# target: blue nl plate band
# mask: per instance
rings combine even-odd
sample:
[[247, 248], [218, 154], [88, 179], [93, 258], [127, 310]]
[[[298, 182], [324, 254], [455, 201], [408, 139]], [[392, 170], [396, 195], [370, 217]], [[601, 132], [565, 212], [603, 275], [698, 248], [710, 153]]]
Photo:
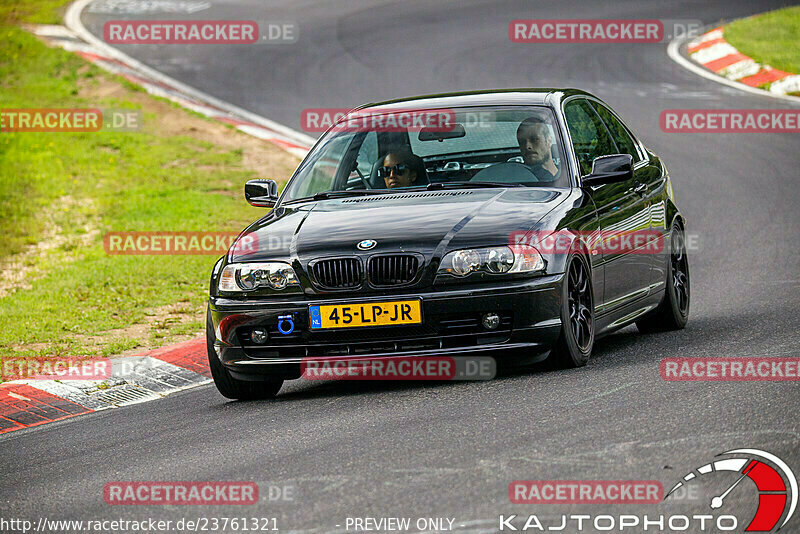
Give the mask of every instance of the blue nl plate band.
[[321, 318], [320, 305], [310, 306], [309, 310], [310, 322], [310, 329], [317, 329], [322, 328], [321, 322]]

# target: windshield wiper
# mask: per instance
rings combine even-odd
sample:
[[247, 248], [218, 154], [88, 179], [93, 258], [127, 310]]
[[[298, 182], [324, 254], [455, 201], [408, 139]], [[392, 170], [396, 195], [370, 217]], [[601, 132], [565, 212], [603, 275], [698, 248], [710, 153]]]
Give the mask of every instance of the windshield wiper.
[[285, 202], [286, 204], [314, 200], [323, 200], [337, 198], [341, 198], [353, 196], [357, 196], [374, 195], [386, 193], [388, 191], [371, 189], [367, 190], [360, 189], [358, 190], [350, 190], [328, 191], [316, 193], [312, 196], [297, 198]]
[[383, 194], [388, 193], [388, 190], [371, 189], [355, 189], [351, 190], [328, 191], [316, 193], [311, 198], [315, 200], [321, 200], [354, 196], [363, 196]]
[[324, 200], [338, 198], [344, 198], [352, 196], [359, 196], [380, 195], [394, 193], [401, 193], [422, 190], [432, 190], [470, 188], [496, 188], [519, 187], [525, 187], [524, 185], [517, 183], [487, 182], [477, 182], [457, 181], [453, 182], [431, 183], [426, 186], [410, 187], [391, 189], [370, 189], [366, 190], [362, 189], [318, 192], [312, 196], [293, 199], [285, 202], [287, 204], [305, 201], [316, 200]]
[[454, 182], [444, 182], [432, 183], [427, 186], [427, 190], [467, 188], [491, 188], [522, 187], [526, 187], [520, 183], [490, 182], [452, 181]]

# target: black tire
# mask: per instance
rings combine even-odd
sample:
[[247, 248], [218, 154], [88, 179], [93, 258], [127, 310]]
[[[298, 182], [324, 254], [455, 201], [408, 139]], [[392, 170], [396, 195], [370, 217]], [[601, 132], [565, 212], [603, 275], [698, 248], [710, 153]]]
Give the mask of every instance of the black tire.
[[562, 286], [561, 325], [561, 333], [548, 358], [550, 365], [555, 368], [574, 368], [586, 365], [591, 355], [595, 336], [593, 298], [593, 288], [591, 278], [591, 271], [583, 253], [570, 254], [566, 264], [567, 266], [564, 282]]
[[220, 393], [228, 399], [248, 400], [271, 399], [275, 397], [283, 384], [283, 380], [278, 378], [272, 378], [260, 381], [244, 381], [233, 378], [230, 373], [221, 363], [214, 348], [215, 334], [209, 308], [207, 312], [207, 323], [206, 334], [209, 365], [215, 385]]
[[646, 333], [684, 329], [688, 319], [690, 303], [690, 283], [688, 259], [683, 230], [679, 223], [675, 222], [671, 228], [669, 242], [669, 261], [667, 266], [665, 295], [658, 307], [652, 312], [636, 322], [639, 332]]

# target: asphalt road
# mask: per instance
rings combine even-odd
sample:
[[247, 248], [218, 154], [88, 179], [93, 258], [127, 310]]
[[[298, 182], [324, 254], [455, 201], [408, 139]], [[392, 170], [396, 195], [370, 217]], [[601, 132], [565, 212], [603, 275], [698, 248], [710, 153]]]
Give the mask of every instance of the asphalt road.
[[[3, 517], [66, 519], [218, 517], [276, 517], [280, 531], [344, 531], [347, 516], [451, 517], [462, 530], [496, 530], [500, 514], [622, 513], [667, 511], [673, 513], [708, 512], [708, 498], [673, 504], [624, 506], [510, 505], [507, 484], [517, 479], [658, 479], [668, 489], [685, 473], [729, 449], [745, 447], [771, 451], [800, 473], [800, 396], [796, 382], [664, 382], [659, 376], [659, 359], [669, 356], [796, 356], [800, 354], [799, 151], [794, 134], [669, 134], [659, 130], [659, 111], [674, 108], [786, 108], [792, 105], [718, 85], [684, 70], [667, 57], [665, 44], [513, 44], [506, 35], [509, 21], [519, 18], [590, 18], [697, 19], [707, 25], [783, 5], [781, 1], [682, 2], [674, 5], [659, 1], [582, 2], [459, 1], [411, 2], [230, 0], [191, 15], [199, 19], [294, 19], [301, 31], [295, 46], [127, 46], [125, 52], [192, 86], [297, 129], [304, 108], [349, 107], [368, 101], [435, 92], [483, 88], [571, 86], [591, 90], [615, 108], [646, 144], [666, 161], [690, 232], [698, 233], [701, 249], [690, 256], [693, 298], [689, 325], [678, 333], [639, 335], [633, 326], [599, 341], [589, 366], [572, 371], [520, 371], [487, 383], [286, 383], [276, 402], [228, 402], [210, 385], [158, 400], [0, 437], [0, 509]], [[103, 485], [114, 480], [249, 480], [296, 489], [293, 502], [263, 502], [251, 507], [108, 506], [103, 499]], [[754, 485], [733, 493], [725, 504], [744, 518], [755, 510]], [[83, 21], [97, 34], [104, 16], [85, 13]], [[799, 517], [783, 531], [800, 532]], [[720, 474], [721, 489], [732, 481]]]

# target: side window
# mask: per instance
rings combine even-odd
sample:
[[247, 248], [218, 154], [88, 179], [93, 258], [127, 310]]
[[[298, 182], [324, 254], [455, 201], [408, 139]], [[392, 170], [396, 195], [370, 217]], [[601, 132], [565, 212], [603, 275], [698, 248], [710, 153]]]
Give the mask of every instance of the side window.
[[630, 154], [633, 158], [634, 162], [641, 160], [635, 144], [629, 133], [619, 120], [605, 107], [595, 102], [591, 102], [591, 104], [608, 128], [621, 153], [625, 153]]
[[580, 165], [582, 176], [591, 173], [592, 163], [596, 157], [618, 153], [618, 150], [605, 127], [586, 100], [582, 99], [576, 99], [567, 103], [564, 110], [567, 123], [572, 140], [573, 148]]
[[356, 166], [349, 175], [345, 187], [347, 189], [353, 188], [358, 189], [363, 189], [363, 183], [360, 177], [368, 178], [371, 172], [372, 167], [378, 157], [378, 144], [376, 132], [369, 132], [362, 139], [356, 155]]
[[378, 157], [378, 147], [377, 132], [369, 132], [362, 143], [357, 156], [357, 166], [358, 168], [364, 176], [369, 176], [373, 165]]

